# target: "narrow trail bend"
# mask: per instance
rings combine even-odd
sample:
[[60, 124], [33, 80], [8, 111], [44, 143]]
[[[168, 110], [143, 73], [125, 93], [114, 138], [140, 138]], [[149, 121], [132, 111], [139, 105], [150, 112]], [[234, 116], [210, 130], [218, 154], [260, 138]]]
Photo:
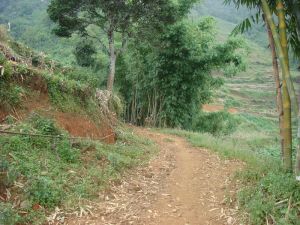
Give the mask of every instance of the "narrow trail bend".
[[236, 191], [233, 183], [230, 179], [235, 172], [242, 168], [242, 164], [236, 161], [222, 160], [216, 155], [207, 150], [193, 147], [182, 138], [164, 134], [158, 134], [145, 129], [136, 129], [140, 135], [146, 136], [156, 142], [160, 150], [159, 155], [150, 161], [149, 165], [137, 169], [127, 174], [121, 183], [112, 188], [111, 192], [105, 196], [103, 202], [93, 204], [98, 210], [90, 215], [68, 221], [64, 224], [77, 225], [81, 225], [85, 224], [94, 225], [106, 224], [123, 225], [131, 224], [160, 225], [230, 225], [239, 224], [236, 217], [236, 210], [228, 208], [225, 200]]

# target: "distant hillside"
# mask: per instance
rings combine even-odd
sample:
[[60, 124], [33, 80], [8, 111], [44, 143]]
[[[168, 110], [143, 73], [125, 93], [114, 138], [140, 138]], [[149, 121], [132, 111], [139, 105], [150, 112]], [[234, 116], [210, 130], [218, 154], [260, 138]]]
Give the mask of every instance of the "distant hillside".
[[[70, 64], [75, 61], [74, 57], [72, 53], [75, 45], [78, 41], [75, 37], [70, 40], [56, 37], [51, 31], [54, 25], [47, 16], [47, 7], [49, 3], [49, 0], [9, 0], [0, 2], [0, 24], [6, 24], [10, 23], [11, 27], [11, 34], [16, 40], [24, 43], [30, 47], [48, 54], [53, 58], [58, 60], [66, 64]], [[221, 34], [230, 33], [234, 27], [246, 17], [252, 13], [243, 7], [238, 10], [233, 6], [231, 5], [224, 6], [223, 0], [204, 0], [195, 6], [191, 13], [192, 18], [197, 18], [200, 16], [212, 16], [221, 21], [222, 26], [219, 26]], [[254, 39], [256, 42], [263, 46], [267, 43], [266, 38], [264, 35], [264, 28], [257, 26], [252, 32], [246, 35], [251, 39]], [[223, 21], [227, 23], [226, 27], [223, 27]]]
[[6, 24], [10, 23], [11, 29], [11, 34], [16, 40], [24, 43], [30, 47], [48, 54], [52, 57], [62, 62], [69, 64], [74, 61], [74, 57], [72, 53], [73, 47], [76, 42], [75, 40], [69, 40], [56, 37], [51, 31], [54, 25], [48, 17], [47, 12], [47, 7], [49, 3], [49, 0], [9, 0], [0, 2], [0, 24]]
[[[250, 11], [246, 8], [241, 6], [238, 10], [234, 5], [225, 5], [223, 0], [203, 0], [195, 6], [191, 13], [191, 18], [197, 18], [200, 16], [212, 16], [216, 18], [219, 22], [219, 28], [221, 34], [230, 34], [234, 27], [241, 22], [246, 18], [254, 14], [255, 13]], [[245, 34], [246, 37], [251, 40], [254, 41], [263, 47], [266, 47], [268, 44], [267, 37], [265, 33], [265, 29], [262, 24], [253, 25], [253, 29]]]

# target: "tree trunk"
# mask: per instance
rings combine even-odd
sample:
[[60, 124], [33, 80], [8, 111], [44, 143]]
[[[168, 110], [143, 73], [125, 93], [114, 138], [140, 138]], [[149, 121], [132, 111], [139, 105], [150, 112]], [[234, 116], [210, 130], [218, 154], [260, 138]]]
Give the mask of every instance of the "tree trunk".
[[279, 35], [278, 35], [276, 27], [272, 17], [272, 12], [271, 14], [270, 8], [267, 2], [267, 0], [261, 0], [262, 4], [262, 8], [265, 15], [266, 15], [266, 19], [270, 27], [274, 40], [275, 45], [276, 47], [277, 53], [280, 63], [280, 65], [283, 71], [284, 71], [283, 75], [285, 80], [286, 80], [288, 90], [293, 106], [293, 111], [297, 116], [298, 112], [298, 102], [296, 97], [295, 90], [292, 79], [290, 74], [289, 67], [286, 63], [285, 61], [284, 54], [281, 44]]
[[283, 114], [284, 116], [283, 107], [283, 101], [282, 97], [280, 80], [279, 67], [277, 59], [276, 49], [275, 46], [274, 41], [271, 30], [268, 24], [269, 23], [266, 23], [269, 41], [272, 54], [273, 69], [273, 73], [276, 89], [276, 94], [277, 110], [279, 119], [280, 137], [281, 149], [282, 155], [282, 159], [284, 154], [284, 148], [285, 144], [284, 139], [285, 138], [284, 133], [284, 121]]
[[[284, 59], [284, 55], [279, 36], [276, 30], [276, 27], [274, 22], [272, 16], [269, 6], [266, 0], [261, 0], [262, 6], [263, 11], [266, 16], [267, 21], [269, 25], [273, 35], [274, 41], [279, 58], [281, 67], [284, 72], [283, 74], [285, 81], [286, 79], [287, 87], [288, 91], [290, 95], [291, 101], [293, 105], [292, 109], [296, 116], [297, 114], [298, 116], [298, 128], [300, 125], [300, 119], [299, 108], [294, 87], [293, 82], [290, 76], [289, 66], [286, 63]], [[296, 169], [296, 173], [297, 179], [299, 179], [300, 173], [300, 129], [298, 129], [298, 141], [297, 156]]]
[[[291, 102], [289, 92], [288, 92], [286, 79], [283, 79], [282, 84], [283, 106], [283, 128], [284, 140], [283, 159], [284, 167], [286, 171], [291, 172], [293, 171], [292, 166], [292, 127], [291, 106]], [[286, 28], [287, 30], [285, 19], [285, 13], [283, 4], [281, 0], [277, 0], [277, 8], [279, 24], [279, 30], [280, 40], [284, 56], [284, 60], [290, 72], [289, 63], [288, 48], [287, 37]], [[282, 72], [285, 73], [285, 71]]]
[[116, 56], [115, 45], [114, 36], [114, 32], [111, 28], [109, 32], [108, 32], [109, 50], [109, 58], [110, 62], [109, 67], [109, 72], [107, 84], [107, 90], [111, 92], [113, 91], [114, 79], [115, 79], [116, 63]]

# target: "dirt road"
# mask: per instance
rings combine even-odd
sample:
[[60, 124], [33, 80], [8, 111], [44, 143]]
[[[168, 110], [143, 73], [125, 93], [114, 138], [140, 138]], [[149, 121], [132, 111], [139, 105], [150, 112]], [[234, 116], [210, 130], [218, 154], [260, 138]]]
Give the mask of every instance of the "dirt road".
[[[218, 156], [207, 150], [192, 147], [183, 138], [162, 134], [158, 134], [145, 129], [138, 129], [137, 132], [141, 135], [146, 136], [156, 142], [160, 151], [159, 155], [152, 160], [147, 166], [141, 167], [126, 175], [124, 179], [121, 183], [114, 186], [111, 191], [104, 196], [101, 203], [90, 203], [90, 209], [98, 209], [95, 211], [83, 209], [82, 217], [70, 220], [64, 224], [77, 225], [90, 224], [88, 225], [113, 224], [128, 225], [126, 224], [165, 225], [230, 225], [239, 224], [237, 221], [236, 211], [234, 208], [230, 209], [226, 203], [230, 198], [235, 190], [234, 186], [230, 179], [234, 173], [242, 167], [240, 162], [221, 160]], [[87, 216], [83, 214], [90, 212]]]

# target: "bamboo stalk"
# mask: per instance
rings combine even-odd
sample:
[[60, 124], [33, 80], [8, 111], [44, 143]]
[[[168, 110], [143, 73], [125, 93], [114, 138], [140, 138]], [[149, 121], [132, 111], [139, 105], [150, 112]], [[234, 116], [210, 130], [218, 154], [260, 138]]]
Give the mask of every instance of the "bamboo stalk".
[[[283, 107], [283, 130], [284, 138], [283, 159], [284, 167], [287, 172], [291, 172], [293, 171], [292, 166], [292, 126], [291, 105], [291, 101], [289, 93], [287, 87], [287, 83], [286, 79], [283, 79], [282, 82]], [[287, 29], [285, 18], [285, 12], [283, 4], [281, 0], [277, 0], [277, 6], [276, 8], [278, 13], [279, 27], [279, 31], [281, 46], [283, 51], [285, 64], [287, 65], [289, 71], [290, 71], [289, 62], [288, 49], [288, 45], [286, 29]], [[288, 71], [283, 70], [283, 73], [286, 73]], [[284, 74], [283, 77], [287, 77], [287, 74]]]
[[277, 55], [273, 37], [269, 26], [267, 22], [266, 24], [267, 30], [272, 56], [273, 71], [273, 75], [276, 87], [276, 96], [277, 108], [279, 123], [280, 133], [280, 137], [281, 151], [283, 157], [284, 151], [284, 122], [283, 113], [284, 115], [283, 108], [283, 100], [281, 90], [279, 67], [277, 59]]
[[283, 49], [282, 49], [279, 36], [276, 30], [276, 27], [272, 17], [271, 11], [268, 4], [266, 0], [261, 0], [262, 6], [263, 11], [266, 16], [267, 21], [270, 26], [275, 43], [275, 44], [279, 58], [281, 67], [284, 72], [283, 75], [287, 82], [287, 86], [290, 96], [293, 107], [292, 108], [295, 115], [298, 115], [298, 127], [297, 140], [298, 138], [297, 154], [295, 170], [296, 174], [296, 179], [300, 181], [300, 115], [298, 103], [294, 87], [292, 80], [290, 76], [290, 72], [287, 64], [285, 63]]
[[265, 15], [266, 15], [266, 19], [270, 27], [274, 40], [278, 56], [282, 70], [284, 71], [283, 76], [287, 83], [288, 92], [289, 92], [291, 100], [293, 107], [293, 111], [297, 116], [298, 114], [298, 102], [296, 97], [295, 90], [291, 77], [288, 65], [285, 62], [284, 53], [281, 44], [279, 34], [277, 33], [275, 24], [273, 20], [271, 11], [268, 4], [266, 0], [261, 0], [262, 4], [262, 8]]

